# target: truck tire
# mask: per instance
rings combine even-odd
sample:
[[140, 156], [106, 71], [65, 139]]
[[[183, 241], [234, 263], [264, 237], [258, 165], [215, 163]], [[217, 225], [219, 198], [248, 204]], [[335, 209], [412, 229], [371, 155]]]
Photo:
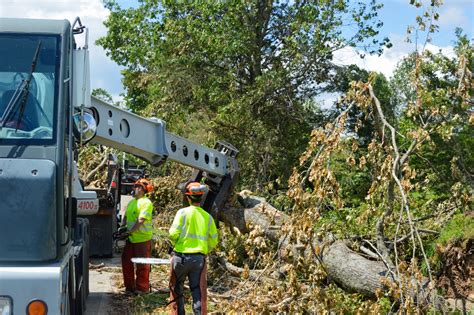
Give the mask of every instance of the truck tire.
[[89, 221], [84, 218], [77, 218], [76, 225], [74, 246], [76, 247], [75, 256], [76, 297], [73, 301], [72, 309], [75, 315], [82, 315], [86, 307], [86, 302], [89, 291], [89, 242], [90, 238], [89, 233]]
[[[74, 299], [73, 294], [74, 290], [76, 289], [72, 286], [75, 286], [80, 279], [73, 279], [73, 277], [77, 277], [78, 272], [70, 272], [70, 275], [68, 283], [68, 290], [69, 302], [66, 309], [67, 309], [67, 313], [65, 314], [72, 315], [83, 315], [84, 311], [83, 304], [83, 295], [81, 291], [76, 291], [76, 296]], [[73, 263], [75, 263], [74, 260]]]
[[85, 310], [85, 292], [84, 287], [81, 286], [80, 290], [77, 293], [76, 291], [75, 308], [75, 315], [83, 315]]
[[89, 267], [90, 245], [90, 225], [88, 220], [86, 218], [86, 224], [84, 233], [83, 254], [83, 265], [84, 269], [83, 274], [84, 299], [84, 310], [85, 308], [85, 302], [87, 298], [89, 295]]

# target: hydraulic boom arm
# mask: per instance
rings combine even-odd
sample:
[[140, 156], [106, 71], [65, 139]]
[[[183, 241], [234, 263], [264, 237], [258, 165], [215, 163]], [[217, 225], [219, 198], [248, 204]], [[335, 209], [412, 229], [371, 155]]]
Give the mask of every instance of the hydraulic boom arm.
[[120, 150], [140, 157], [153, 165], [158, 165], [167, 159], [169, 159], [216, 176], [225, 176], [228, 172], [227, 166], [229, 157], [226, 150], [222, 152], [200, 145], [166, 131], [164, 121], [157, 119], [150, 119], [144, 118], [105, 102], [92, 96], [91, 104], [97, 123], [97, 132], [92, 142], [115, 148]]
[[86, 140], [90, 140], [94, 143], [108, 146], [137, 156], [155, 166], [159, 165], [168, 159], [194, 168], [193, 174], [189, 180], [194, 181], [204, 182], [211, 188], [205, 197], [203, 208], [209, 212], [217, 219], [219, 210], [223, 207], [231, 193], [232, 188], [238, 179], [239, 170], [236, 158], [239, 151], [227, 142], [219, 141], [213, 149], [198, 144], [166, 131], [166, 122], [156, 118], [144, 118], [99, 99], [90, 95], [89, 63], [86, 34], [86, 45], [81, 49], [74, 49], [73, 61], [75, 71], [73, 83], [73, 102], [76, 112], [75, 116], [80, 115], [78, 121], [75, 120], [75, 127], [80, 130], [80, 138], [82, 143], [82, 135], [91, 130], [85, 120], [85, 116], [91, 116], [83, 111], [87, 108], [92, 111], [92, 122], [95, 126], [95, 134], [86, 135]]
[[204, 181], [210, 188], [202, 207], [209, 212], [217, 219], [219, 210], [223, 208], [230, 195], [232, 189], [238, 178], [239, 169], [236, 159], [238, 150], [226, 142], [219, 141], [213, 149], [200, 145], [166, 131], [165, 122], [161, 120], [143, 118], [92, 96], [90, 106], [97, 124], [97, 130], [92, 142], [114, 148], [135, 155], [156, 166], [162, 163], [167, 159], [189, 166], [195, 169], [189, 181]]

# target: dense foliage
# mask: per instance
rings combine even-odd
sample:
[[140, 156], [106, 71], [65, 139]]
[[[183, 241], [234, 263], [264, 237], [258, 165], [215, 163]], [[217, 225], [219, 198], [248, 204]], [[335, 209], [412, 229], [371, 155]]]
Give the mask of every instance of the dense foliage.
[[[353, 65], [336, 67], [331, 60], [333, 52], [347, 46], [365, 47], [368, 52], [379, 52], [387, 40], [378, 41], [378, 4], [372, 1], [368, 4], [345, 1], [312, 1], [182, 2], [144, 0], [135, 8], [124, 9], [112, 1], [105, 4], [112, 12], [105, 24], [110, 32], [97, 42], [106, 49], [110, 57], [124, 67], [124, 83], [127, 89], [126, 102], [136, 112], [166, 119], [168, 129], [210, 146], [217, 139], [227, 140], [240, 149], [239, 163], [242, 167], [241, 186], [255, 190], [290, 216], [286, 225], [280, 227], [283, 240], [277, 243], [268, 239], [263, 228], [257, 225], [245, 236], [231, 227], [220, 227], [221, 244], [218, 254], [242, 269], [242, 281], [231, 278], [223, 267], [214, 265], [209, 281], [213, 289], [227, 292], [219, 302], [218, 310], [239, 312], [250, 307], [256, 312], [305, 312], [378, 313], [428, 311], [439, 306], [418, 291], [418, 283], [426, 279], [431, 297], [439, 293], [453, 298], [467, 298], [470, 284], [464, 280], [468, 249], [472, 244], [474, 177], [474, 126], [472, 70], [474, 65], [473, 43], [458, 30], [456, 34], [455, 57], [417, 48], [399, 63], [390, 79], [379, 73], [370, 73]], [[383, 262], [388, 270], [383, 289], [369, 297], [345, 292], [329, 280], [321, 257], [334, 240], [344, 240], [353, 251], [364, 254], [369, 260]], [[173, 186], [185, 170], [168, 164], [152, 175], [166, 175], [155, 183], [161, 186], [154, 198], [158, 208], [178, 205], [179, 197]], [[410, 31], [417, 35], [436, 31], [438, 1], [431, 1]], [[343, 97], [330, 110], [319, 109], [315, 96], [322, 92], [340, 93]], [[302, 252], [300, 256], [288, 250], [289, 260], [281, 256], [280, 247], [289, 242]], [[462, 270], [458, 275], [448, 276], [451, 269]], [[423, 5], [418, 1], [411, 1], [417, 8]]]
[[[324, 128], [314, 130], [309, 145], [291, 179], [288, 194], [295, 201], [296, 225], [291, 232], [294, 238], [309, 243], [313, 237], [335, 233], [339, 238], [352, 240], [372, 248], [393, 272], [393, 282], [387, 296], [400, 302], [401, 311], [421, 308], [419, 295], [412, 296], [414, 280], [427, 276], [434, 290], [435, 277], [442, 271], [454, 268], [439, 259], [444, 254], [447, 240], [453, 241], [460, 246], [456, 268], [464, 272], [450, 278], [452, 289], [447, 286], [450, 297], [467, 298], [469, 287], [463, 265], [469, 254], [468, 244], [472, 244], [472, 233], [468, 232], [474, 221], [472, 214], [474, 189], [472, 156], [474, 131], [473, 124], [472, 84], [473, 44], [458, 31], [455, 57], [451, 58], [426, 50], [412, 54], [400, 62], [391, 83], [391, 93], [398, 102], [391, 120], [386, 115], [387, 109], [382, 106], [383, 94], [379, 97], [375, 90], [377, 75], [369, 75], [368, 82], [353, 82], [345, 98], [348, 107], [331, 123]], [[373, 136], [367, 147], [363, 147], [362, 137], [345, 133], [352, 113], [357, 125], [367, 126], [359, 116], [360, 111], [365, 113], [364, 119], [368, 119], [374, 128]], [[434, 302], [424, 310], [436, 306]], [[451, 223], [463, 221], [463, 225]], [[463, 243], [458, 240], [470, 240]]]
[[269, 180], [287, 179], [298, 156], [303, 150], [311, 129], [321, 121], [321, 116], [315, 107], [314, 98], [319, 90], [318, 86], [330, 76], [333, 65], [331, 61], [333, 52], [347, 46], [364, 46], [367, 51], [380, 51], [387, 40], [379, 41], [377, 29], [383, 24], [376, 18], [380, 5], [374, 2], [354, 4], [350, 1], [303, 1], [191, 2], [153, 1], [142, 1], [137, 8], [124, 9], [112, 1], [106, 5], [112, 12], [105, 24], [109, 33], [98, 41], [113, 60], [124, 66], [124, 83], [127, 89], [126, 103], [133, 109], [165, 119], [169, 129], [210, 145], [218, 138], [230, 142], [241, 151], [242, 182], [250, 188], [261, 188]]

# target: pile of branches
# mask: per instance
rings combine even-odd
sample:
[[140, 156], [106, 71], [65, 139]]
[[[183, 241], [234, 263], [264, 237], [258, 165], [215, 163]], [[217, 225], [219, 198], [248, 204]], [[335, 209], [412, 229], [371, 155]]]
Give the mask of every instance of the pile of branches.
[[[472, 75], [465, 57], [459, 55], [456, 86], [444, 90], [444, 98], [436, 99], [437, 95], [428, 85], [424, 85], [423, 78], [415, 75], [416, 97], [407, 104], [403, 118], [408, 126], [402, 133], [395, 124], [386, 118], [383, 106], [375, 94], [372, 84], [374, 77], [367, 82], [354, 82], [343, 101], [347, 106], [333, 121], [322, 128], [313, 131], [308, 147], [289, 181], [287, 196], [292, 202], [291, 212], [281, 212], [263, 199], [245, 192], [240, 193], [239, 205], [222, 210], [219, 219], [230, 226], [228, 235], [223, 235], [223, 251], [217, 260], [222, 269], [231, 275], [245, 279], [224, 296], [229, 301], [227, 310], [252, 309], [259, 312], [270, 311], [309, 311], [321, 312], [334, 309], [344, 298], [340, 290], [356, 293], [354, 308], [338, 310], [362, 312], [404, 312], [437, 310], [443, 312], [447, 310], [442, 297], [437, 294], [436, 282], [426, 245], [453, 216], [472, 205], [472, 180], [462, 163], [462, 156], [454, 155], [450, 162], [453, 180], [446, 198], [429, 205], [430, 201], [424, 205], [426, 211], [420, 211], [420, 206], [415, 204], [413, 196], [423, 192], [423, 183], [429, 183], [430, 173], [409, 162], [415, 157], [433, 167], [422, 155], [436, 145], [432, 139], [452, 139], [456, 132], [472, 124], [471, 98], [472, 92]], [[348, 223], [368, 226], [367, 235], [348, 235], [344, 232], [333, 233], [334, 228], [320, 220], [327, 212], [344, 210], [345, 200], [337, 170], [331, 167], [331, 160], [341, 156], [345, 157], [347, 166], [356, 170], [370, 166], [372, 180], [365, 196], [364, 208], [358, 212], [356, 218], [346, 217]], [[375, 135], [364, 151], [359, 150], [358, 141], [351, 141], [345, 132], [349, 115], [353, 109], [365, 114], [375, 125]], [[433, 54], [415, 55], [415, 73], [422, 73], [423, 64], [433, 62]], [[446, 100], [450, 100], [452, 109], [446, 110]], [[357, 121], [359, 128], [363, 121]]]

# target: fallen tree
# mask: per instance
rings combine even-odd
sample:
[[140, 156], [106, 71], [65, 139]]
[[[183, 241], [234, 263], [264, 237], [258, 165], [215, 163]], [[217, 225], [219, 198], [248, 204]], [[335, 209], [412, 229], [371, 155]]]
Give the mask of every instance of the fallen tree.
[[[322, 264], [327, 274], [327, 278], [349, 292], [359, 293], [370, 298], [376, 298], [378, 294], [389, 291], [396, 283], [401, 281], [391, 269], [389, 264], [375, 248], [369, 249], [363, 246], [361, 252], [353, 251], [348, 244], [348, 240], [312, 240], [310, 244], [304, 245], [290, 241], [287, 234], [281, 233], [281, 227], [291, 223], [291, 218], [274, 207], [263, 198], [253, 195], [248, 191], [244, 191], [239, 194], [238, 200], [242, 207], [228, 207], [220, 212], [219, 220], [233, 228], [237, 228], [242, 233], [249, 233], [252, 227], [260, 227], [268, 239], [278, 243], [278, 250], [282, 252], [289, 251], [292, 255], [280, 255], [283, 259], [281, 264], [295, 259], [301, 255], [306, 259], [312, 259]], [[438, 309], [443, 309], [443, 300], [436, 295], [432, 296], [428, 289], [429, 281], [423, 278], [416, 283], [411, 279], [411, 285], [407, 286], [405, 295], [411, 297], [416, 303], [425, 304], [434, 303]], [[235, 266], [221, 257], [218, 262], [234, 276], [243, 276], [253, 281], [262, 280], [270, 280], [273, 284], [277, 282], [274, 276], [271, 276], [272, 272], [267, 270], [255, 270], [247, 271], [243, 268]], [[285, 267], [276, 265], [273, 270], [273, 274], [280, 272]]]
[[279, 242], [280, 238], [280, 231], [283, 224], [289, 222], [289, 216], [286, 214], [278, 210], [270, 204], [263, 198], [257, 196], [253, 196], [250, 191], [242, 191], [238, 196], [239, 203], [242, 205], [242, 208], [227, 207], [226, 209], [220, 212], [219, 220], [230, 226], [237, 228], [241, 233], [249, 233], [249, 226], [260, 226], [264, 231], [266, 236], [273, 241]]
[[[342, 241], [335, 241], [325, 247], [321, 255], [322, 261], [330, 279], [349, 291], [361, 293], [368, 296], [374, 297], [377, 289], [383, 289], [381, 278], [387, 277], [388, 270], [382, 261], [376, 261], [367, 259], [353, 251]], [[282, 225], [290, 223], [290, 217], [278, 210], [261, 197], [251, 195], [248, 191], [244, 191], [239, 194], [239, 201], [243, 208], [229, 207], [220, 212], [219, 220], [243, 233], [248, 233], [251, 226], [260, 226], [267, 237], [275, 242], [280, 242], [280, 252], [288, 250], [294, 253], [301, 252], [307, 252], [311, 249], [304, 247], [300, 244], [293, 244], [287, 240], [286, 235], [281, 235], [280, 231]], [[226, 262], [222, 264], [227, 266], [231, 273], [238, 276], [240, 269]], [[321, 246], [321, 242], [314, 241], [316, 246]], [[256, 272], [255, 277], [261, 273]]]

